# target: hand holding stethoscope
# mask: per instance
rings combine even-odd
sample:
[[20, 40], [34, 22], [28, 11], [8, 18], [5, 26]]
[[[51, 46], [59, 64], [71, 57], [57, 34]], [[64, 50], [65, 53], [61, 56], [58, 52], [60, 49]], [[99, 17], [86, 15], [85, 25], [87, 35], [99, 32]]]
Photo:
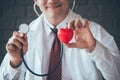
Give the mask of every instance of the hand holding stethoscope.
[[[12, 58], [10, 63], [12, 67], [16, 68], [23, 62], [26, 68], [33, 74], [37, 76], [42, 76], [40, 77], [47, 76], [48, 76], [54, 72], [57, 68], [61, 62], [63, 53], [63, 45], [60, 46], [62, 46], [61, 49], [60, 58], [59, 58], [57, 63], [50, 72], [42, 74], [34, 72], [33, 70], [28, 67], [31, 65], [28, 66], [24, 58], [25, 53], [27, 52], [28, 44], [27, 39], [27, 35], [26, 35], [30, 28], [29, 27], [27, 24], [21, 24], [19, 27], [19, 31], [17, 31], [13, 32], [13, 35], [9, 40], [6, 46], [7, 51], [12, 57], [10, 58]], [[53, 30], [51, 27], [50, 29], [53, 31]]]
[[12, 67], [18, 67], [22, 61], [21, 56], [21, 49], [22, 49], [24, 54], [25, 53], [27, 52], [28, 44], [27, 39], [27, 35], [24, 33], [27, 33], [29, 29], [29, 27], [27, 25], [24, 24], [20, 25], [19, 29], [20, 28], [19, 30], [21, 31], [14, 31], [12, 36], [9, 40], [6, 46], [6, 48], [7, 52], [11, 55], [11, 59], [10, 63]]

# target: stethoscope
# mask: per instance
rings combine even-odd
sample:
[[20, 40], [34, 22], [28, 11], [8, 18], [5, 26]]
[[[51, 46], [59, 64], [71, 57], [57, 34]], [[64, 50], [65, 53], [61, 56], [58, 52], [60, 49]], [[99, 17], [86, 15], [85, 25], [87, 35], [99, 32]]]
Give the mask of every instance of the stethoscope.
[[[21, 57], [24, 64], [27, 69], [33, 74], [37, 76], [41, 76], [42, 77], [51, 75], [58, 67], [61, 63], [63, 54], [63, 44], [61, 42], [60, 46], [61, 46], [60, 54], [60, 58], [59, 58], [57, 63], [52, 69], [52, 70], [47, 73], [43, 74], [39, 74], [30, 69], [30, 68], [27, 64], [24, 58], [23, 48], [22, 50], [21, 48]], [[27, 34], [28, 33], [30, 28], [29, 27], [27, 24], [21, 24], [19, 27], [19, 31], [25, 34]], [[50, 28], [52, 31], [53, 32], [54, 32], [54, 28], [53, 30], [50, 26]]]
[[[21, 57], [24, 64], [28, 71], [32, 73], [34, 75], [42, 77], [48, 76], [52, 74], [58, 67], [61, 63], [62, 62], [63, 50], [63, 45], [61, 42], [60, 47], [61, 45], [60, 58], [58, 60], [57, 64], [54, 66], [52, 70], [47, 73], [43, 74], [39, 74], [30, 69], [30, 68], [27, 64], [24, 58], [23, 48], [22, 50], [21, 48]], [[26, 34], [28, 33], [30, 29], [28, 25], [26, 24], [21, 24], [19, 27], [19, 31]], [[39, 16], [39, 15], [35, 7], [35, 3], [34, 6], [33, 5], [35, 13]], [[73, 11], [75, 3], [75, 0], [73, 2], [72, 11]], [[54, 32], [54, 31], [51, 27], [50, 29]]]

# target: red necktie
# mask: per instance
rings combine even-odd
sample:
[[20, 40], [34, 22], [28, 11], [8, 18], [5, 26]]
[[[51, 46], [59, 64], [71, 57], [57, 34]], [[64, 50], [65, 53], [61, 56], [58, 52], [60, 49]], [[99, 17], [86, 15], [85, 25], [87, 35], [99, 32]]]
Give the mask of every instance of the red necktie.
[[[55, 34], [55, 36], [53, 44], [51, 50], [50, 57], [49, 68], [49, 72], [54, 68], [58, 61], [60, 57], [60, 53], [61, 47], [60, 46], [60, 42], [57, 36], [57, 29], [55, 28], [54, 27], [53, 31]], [[52, 74], [47, 77], [47, 80], [61, 80], [61, 62], [60, 64], [57, 68]]]

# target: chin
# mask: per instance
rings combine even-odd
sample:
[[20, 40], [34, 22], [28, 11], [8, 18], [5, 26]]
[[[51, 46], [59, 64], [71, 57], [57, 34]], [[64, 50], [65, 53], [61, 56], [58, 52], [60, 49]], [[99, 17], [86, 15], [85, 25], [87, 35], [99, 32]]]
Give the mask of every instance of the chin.
[[61, 15], [61, 13], [53, 12], [48, 12], [50, 13], [46, 15], [50, 16], [48, 17], [55, 18]]

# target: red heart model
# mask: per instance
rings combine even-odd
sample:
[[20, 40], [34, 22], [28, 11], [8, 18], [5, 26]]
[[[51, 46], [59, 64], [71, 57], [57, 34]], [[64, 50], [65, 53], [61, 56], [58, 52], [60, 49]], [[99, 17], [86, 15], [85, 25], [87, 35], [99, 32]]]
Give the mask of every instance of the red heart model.
[[60, 28], [58, 31], [58, 37], [60, 41], [66, 44], [72, 39], [73, 35], [73, 30], [72, 29], [64, 28]]

